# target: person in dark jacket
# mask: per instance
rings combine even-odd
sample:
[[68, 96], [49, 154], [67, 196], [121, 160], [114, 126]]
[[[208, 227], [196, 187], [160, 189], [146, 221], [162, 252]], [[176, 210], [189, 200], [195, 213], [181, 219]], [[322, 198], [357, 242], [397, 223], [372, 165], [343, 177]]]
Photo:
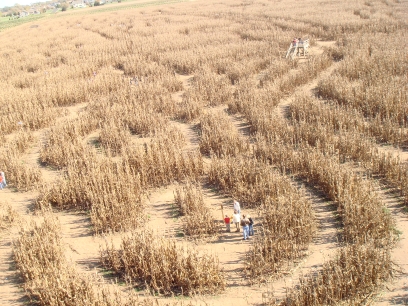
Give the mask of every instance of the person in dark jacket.
[[247, 216], [243, 215], [243, 219], [241, 219], [241, 225], [243, 228], [243, 238], [244, 236], [243, 240], [245, 240], [249, 239], [249, 227], [250, 221], [245, 217]]
[[249, 236], [253, 236], [254, 234], [253, 226], [254, 224], [253, 220], [248, 214], [247, 218], [249, 221]]

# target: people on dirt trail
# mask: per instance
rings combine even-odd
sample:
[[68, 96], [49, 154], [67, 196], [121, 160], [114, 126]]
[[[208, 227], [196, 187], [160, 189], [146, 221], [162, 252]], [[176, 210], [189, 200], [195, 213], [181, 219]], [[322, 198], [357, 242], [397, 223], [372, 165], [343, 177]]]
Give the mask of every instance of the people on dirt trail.
[[3, 179], [0, 175], [0, 190], [4, 189], [3, 188]]
[[227, 215], [225, 215], [224, 221], [226, 225], [226, 230], [227, 232], [231, 232], [230, 226], [231, 220], [229, 216]]
[[235, 210], [234, 209], [233, 220], [233, 221], [236, 227], [236, 232], [240, 232], [240, 214]]
[[234, 208], [234, 211], [237, 211], [240, 216], [241, 211], [240, 207], [240, 203], [238, 201], [234, 200], [234, 206], [233, 204]]
[[253, 226], [254, 224], [253, 220], [248, 214], [247, 218], [249, 221], [249, 236], [253, 236], [254, 234]]
[[246, 216], [247, 215], [243, 215], [243, 219], [241, 219], [241, 225], [243, 228], [243, 240], [245, 240], [249, 239], [249, 226], [250, 222]]
[[295, 37], [292, 42], [292, 46], [295, 47], [297, 45], [298, 41], [299, 40]]

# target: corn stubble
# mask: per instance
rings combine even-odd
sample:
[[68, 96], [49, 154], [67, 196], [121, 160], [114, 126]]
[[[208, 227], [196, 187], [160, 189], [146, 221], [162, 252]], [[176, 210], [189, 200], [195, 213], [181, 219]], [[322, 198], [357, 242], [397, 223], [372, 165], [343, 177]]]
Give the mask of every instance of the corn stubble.
[[267, 198], [260, 208], [261, 215], [263, 216], [262, 226], [258, 232], [254, 242], [250, 249], [246, 255], [246, 272], [252, 282], [264, 282], [280, 275], [289, 268], [291, 263], [300, 259], [305, 256], [309, 243], [311, 242], [316, 230], [316, 222], [312, 211], [311, 204], [298, 194], [294, 193], [289, 195], [279, 197], [275, 199]]
[[175, 201], [181, 215], [184, 216], [183, 224], [184, 234], [197, 238], [212, 236], [216, 235], [218, 232], [218, 228], [208, 206], [204, 202], [201, 186], [188, 181], [184, 186], [177, 187], [174, 193]]
[[[67, 168], [63, 178], [51, 186], [43, 188], [39, 197], [36, 202], [38, 208], [46, 207], [51, 204], [53, 206], [60, 209], [74, 209], [82, 211], [90, 211], [91, 219], [95, 233], [112, 232], [132, 229], [144, 224], [144, 206], [143, 202], [144, 196], [140, 179], [129, 167], [125, 168], [119, 163], [107, 160], [87, 160], [70, 162]], [[77, 169], [81, 169], [80, 173]]]
[[125, 294], [104, 283], [102, 279], [96, 275], [84, 274], [79, 273], [74, 265], [67, 261], [64, 252], [64, 244], [61, 237], [61, 229], [58, 219], [52, 213], [43, 211], [44, 221], [40, 224], [33, 222], [26, 228], [21, 228], [19, 237], [13, 242], [13, 252], [17, 268], [24, 280], [24, 289], [31, 301], [39, 305], [92, 306], [92, 305], [113, 306], [162, 306], [193, 305], [190, 303], [186, 304], [182, 302], [160, 302], [149, 296], [141, 298], [134, 293]]
[[244, 140], [239, 134], [237, 130], [230, 121], [227, 115], [223, 114], [214, 114], [208, 113], [200, 117], [200, 142], [199, 146], [202, 154], [213, 154], [218, 157], [229, 156], [236, 156], [249, 151], [249, 142]]
[[290, 306], [311, 305], [335, 305], [339, 303], [346, 303], [350, 305], [357, 305], [369, 303], [371, 300], [371, 295], [383, 282], [388, 280], [392, 277], [393, 269], [389, 249], [377, 248], [373, 245], [369, 243], [364, 245], [358, 244], [344, 247], [337, 252], [336, 258], [324, 263], [322, 269], [317, 271], [317, 275], [308, 275], [300, 278], [300, 284], [299, 288], [292, 288], [287, 294], [287, 298], [280, 303], [275, 303], [275, 301], [271, 301], [270, 305]]
[[29, 229], [21, 229], [20, 236], [13, 243], [13, 250], [17, 268], [21, 274], [25, 281], [24, 288], [31, 300], [36, 302], [40, 305], [95, 305], [96, 303], [102, 305], [121, 305], [114, 302], [114, 296], [109, 293], [106, 288], [94, 288], [93, 283], [91, 278], [79, 274], [67, 261], [64, 254], [63, 245], [60, 234], [61, 230], [58, 220], [51, 215], [45, 215], [43, 223], [39, 225], [34, 223], [30, 225]]
[[11, 204], [0, 202], [0, 230], [9, 230], [13, 224], [14, 224], [20, 220], [21, 217], [13, 208]]
[[140, 287], [145, 287], [152, 291], [165, 295], [180, 294], [184, 295], [205, 294], [216, 294], [225, 290], [225, 280], [223, 272], [220, 270], [218, 260], [216, 256], [209, 254], [200, 254], [194, 249], [177, 246], [174, 240], [169, 240], [162, 237], [156, 236], [152, 230], [142, 230], [122, 237], [122, 242], [119, 250], [115, 249], [112, 243], [110, 246], [107, 242], [106, 248], [101, 249], [101, 262], [106, 269], [112, 270], [128, 282]]
[[42, 175], [39, 168], [31, 166], [23, 162], [21, 156], [28, 151], [29, 148], [35, 140], [32, 132], [28, 129], [25, 128], [20, 130], [15, 134], [13, 139], [7, 142], [5, 140], [0, 148], [0, 169], [7, 174], [7, 182], [9, 186], [15, 187], [20, 191], [27, 191], [35, 189], [42, 184]]

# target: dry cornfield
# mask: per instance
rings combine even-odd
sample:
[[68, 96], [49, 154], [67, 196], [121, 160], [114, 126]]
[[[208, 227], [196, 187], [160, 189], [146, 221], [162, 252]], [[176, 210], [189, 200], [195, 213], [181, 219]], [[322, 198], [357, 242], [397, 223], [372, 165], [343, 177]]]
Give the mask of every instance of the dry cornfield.
[[250, 149], [249, 143], [242, 138], [237, 130], [229, 120], [228, 116], [221, 113], [216, 115], [212, 114], [206, 114], [200, 117], [200, 150], [202, 154], [212, 155], [213, 154], [218, 157], [227, 156], [235, 156], [247, 153]]
[[[22, 293], [11, 290], [13, 278], [10, 273], [20, 273], [27, 297], [44, 305], [115, 305], [180, 305], [176, 295], [195, 296], [185, 304], [226, 305], [261, 304], [264, 288], [253, 285], [261, 282], [274, 288], [273, 298], [263, 303], [286, 305], [362, 304], [394, 301], [403, 288], [392, 263], [407, 264], [400, 251], [407, 246], [405, 236], [408, 229], [403, 214], [408, 202], [407, 129], [408, 107], [407, 94], [406, 3], [396, 0], [324, 2], [246, 0], [242, 1], [144, 2], [137, 0], [60, 13], [0, 32], [0, 170], [5, 172], [8, 186], [1, 191], [0, 226], [12, 240], [17, 272], [0, 263], [0, 278], [6, 279], [4, 301], [0, 290], [0, 304], [8, 305], [22, 299]], [[240, 233], [224, 231], [221, 217], [232, 213], [232, 200], [240, 201], [242, 212], [255, 218], [255, 236], [244, 242]], [[284, 57], [293, 37], [310, 38], [309, 56], [291, 60]], [[9, 259], [11, 250], [5, 241], [0, 257]], [[397, 289], [378, 296], [385, 284]], [[79, 272], [92, 266], [97, 276]], [[133, 288], [158, 295], [144, 297]], [[97, 247], [105, 240], [113, 242], [98, 251]], [[394, 286], [388, 282], [393, 276], [398, 277]], [[327, 251], [330, 255], [327, 261], [320, 254]], [[17, 225], [26, 227], [18, 235]], [[32, 220], [30, 226], [20, 220]], [[309, 267], [318, 267], [310, 274]]]
[[187, 182], [185, 186], [181, 186], [175, 190], [174, 198], [179, 211], [180, 215], [184, 216], [183, 230], [186, 235], [199, 238], [203, 237], [216, 235], [218, 231], [216, 221], [212, 215], [209, 207], [204, 202], [202, 191], [201, 187], [191, 182]]
[[0, 230], [6, 230], [10, 228], [12, 224], [16, 222], [20, 219], [20, 215], [14, 210], [10, 204], [6, 203], [0, 203]]
[[267, 281], [269, 277], [276, 277], [286, 270], [285, 264], [289, 264], [304, 257], [309, 244], [311, 242], [316, 230], [316, 223], [310, 202], [297, 194], [289, 194], [275, 199], [267, 197], [260, 208], [261, 212], [264, 217], [262, 230], [260, 232], [253, 245], [247, 254], [247, 264], [246, 271], [251, 278], [256, 281]]
[[[28, 295], [31, 301], [39, 305], [108, 305], [115, 306], [123, 305], [127, 306], [136, 305], [163, 305], [151, 297], [143, 299], [132, 293], [126, 295], [120, 294], [118, 290], [101, 283], [101, 279], [95, 275], [88, 275], [84, 273], [79, 273], [73, 265], [66, 260], [64, 253], [64, 247], [60, 232], [61, 232], [59, 221], [49, 212], [45, 212], [43, 222], [39, 225], [34, 222], [27, 228], [21, 228], [19, 236], [13, 244], [13, 251], [17, 267], [21, 273], [25, 281], [24, 288]], [[183, 303], [166, 304], [165, 305], [183, 305]]]
[[331, 305], [342, 302], [352, 305], [368, 303], [372, 302], [371, 294], [378, 285], [392, 277], [392, 265], [390, 257], [390, 253], [388, 249], [377, 248], [372, 245], [369, 244], [365, 245], [353, 245], [345, 247], [339, 250], [337, 258], [327, 262], [323, 266], [322, 270], [315, 276], [307, 276], [301, 279], [301, 290], [295, 289], [289, 292], [287, 299], [277, 305]]
[[146, 231], [133, 232], [128, 236], [122, 237], [121, 247], [117, 251], [114, 246], [107, 244], [105, 248], [101, 250], [101, 262], [106, 269], [112, 270], [126, 280], [127, 282], [134, 283], [138, 286], [146, 286], [149, 290], [167, 295], [177, 293], [185, 295], [203, 294], [201, 293], [214, 294], [221, 292], [225, 289], [225, 277], [220, 269], [218, 260], [214, 255], [206, 254], [200, 254], [195, 250], [182, 248], [176, 245], [174, 241], [168, 240], [157, 236], [152, 230], [144, 230]]

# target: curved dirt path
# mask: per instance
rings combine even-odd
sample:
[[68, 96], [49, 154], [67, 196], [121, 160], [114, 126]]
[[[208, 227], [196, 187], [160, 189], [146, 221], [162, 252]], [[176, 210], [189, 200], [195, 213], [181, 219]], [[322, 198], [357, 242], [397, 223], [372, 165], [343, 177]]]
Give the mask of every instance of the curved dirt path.
[[314, 91], [321, 80], [326, 78], [338, 67], [339, 63], [333, 63], [332, 65], [322, 72], [321, 72], [319, 76], [308, 83], [300, 87], [296, 88], [296, 94], [290, 96], [279, 103], [277, 107], [275, 108], [274, 113], [282, 118], [286, 118], [289, 113], [289, 108], [290, 104], [294, 102], [294, 101], [298, 95], [309, 96], [314, 96]]
[[[171, 124], [182, 132], [185, 137], [187, 143], [185, 149], [187, 151], [193, 151], [199, 149], [199, 142], [198, 129], [195, 124], [186, 123], [177, 121], [171, 121]], [[186, 90], [191, 87], [191, 85], [194, 75], [184, 75], [176, 74], [176, 77], [182, 82], [184, 90], [176, 92], [172, 94], [172, 99], [177, 102], [180, 103], [182, 100], [183, 95]]]
[[340, 222], [335, 217], [336, 208], [334, 203], [328, 200], [318, 191], [308, 188], [306, 189], [313, 192], [309, 193], [307, 199], [312, 202], [312, 207], [314, 211], [318, 226], [315, 236], [309, 246], [306, 257], [299, 262], [295, 264], [294, 268], [288, 272], [285, 276], [269, 284], [270, 288], [269, 291], [273, 292], [274, 298], [280, 300], [285, 298], [287, 289], [299, 284], [299, 277], [312, 272], [317, 269], [321, 268], [325, 261], [330, 260], [340, 246], [338, 242], [339, 233], [338, 230], [341, 226]]
[[[20, 305], [29, 302], [22, 287], [23, 283], [15, 267], [15, 263], [13, 258], [12, 241], [18, 237], [20, 226], [28, 227], [31, 220], [39, 220], [41, 217], [34, 215], [34, 204], [39, 194], [38, 190], [26, 192], [20, 192], [10, 185], [1, 191], [1, 200], [12, 204], [12, 208], [18, 213], [21, 218], [21, 222], [13, 224], [7, 231], [0, 231], [0, 305]], [[79, 265], [80, 270], [86, 271], [92, 266], [93, 262], [85, 263], [89, 257], [90, 252], [93, 258], [99, 258], [99, 242], [95, 239], [90, 231], [90, 227], [89, 216], [64, 212], [55, 212], [62, 226], [61, 235], [66, 247], [67, 258], [79, 263], [85, 264], [84, 269]], [[44, 128], [33, 132], [35, 140], [29, 146], [27, 152], [19, 157], [22, 162], [30, 166], [35, 167], [40, 169], [44, 185], [51, 184], [60, 176], [59, 172], [48, 167], [41, 165], [40, 160], [40, 149], [45, 139], [48, 128]], [[63, 120], [76, 118], [84, 108], [86, 104], [79, 104], [74, 106], [65, 108], [65, 114], [61, 117], [57, 117], [57, 122]], [[87, 258], [82, 262], [80, 260]]]
[[[270, 294], [273, 299], [281, 300], [285, 298], [287, 289], [299, 284], [299, 277], [306, 274], [311, 273], [315, 270], [321, 268], [325, 261], [330, 260], [340, 246], [338, 243], [338, 229], [341, 225], [335, 217], [335, 213], [336, 209], [334, 203], [326, 199], [319, 191], [307, 186], [308, 198], [311, 202], [312, 206], [318, 226], [315, 236], [309, 246], [306, 257], [299, 262], [294, 264], [294, 267], [283, 277], [269, 283], [266, 295]], [[316, 88], [320, 80], [326, 78], [338, 67], [339, 63], [333, 62], [332, 65], [320, 73], [317, 77], [306, 84], [296, 88], [296, 92], [283, 100], [274, 108], [274, 113], [282, 120], [286, 120], [289, 110], [289, 106], [296, 98], [300, 94], [313, 96]], [[323, 54], [325, 46], [332, 46], [336, 42], [321, 42], [317, 41], [317, 48], [314, 48], [313, 55]], [[301, 67], [297, 68], [300, 72]]]
[[171, 185], [166, 187], [165, 187], [154, 190], [149, 196], [148, 198], [146, 211], [148, 219], [147, 226], [156, 231], [159, 235], [163, 235], [166, 237], [176, 238], [182, 231], [182, 226], [181, 221], [174, 199], [174, 193], [178, 185]]

